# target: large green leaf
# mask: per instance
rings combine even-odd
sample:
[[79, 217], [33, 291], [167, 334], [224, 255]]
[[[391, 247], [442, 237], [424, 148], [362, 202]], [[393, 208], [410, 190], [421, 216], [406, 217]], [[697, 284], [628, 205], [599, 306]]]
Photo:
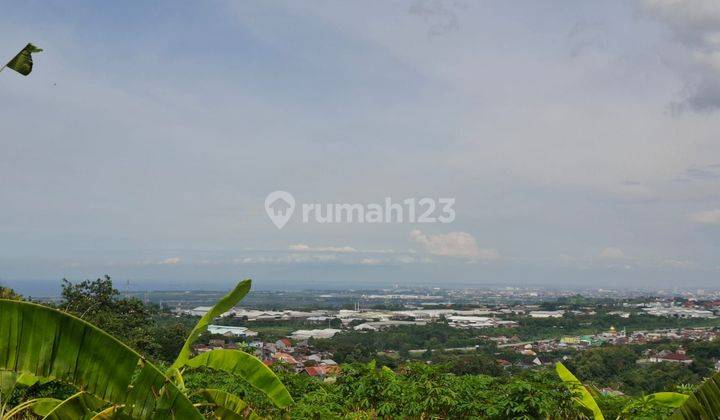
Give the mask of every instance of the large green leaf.
[[5, 370], [0, 370], [0, 418], [8, 418], [22, 411], [33, 407], [37, 400], [26, 401], [8, 410], [7, 405], [18, 385], [29, 387], [40, 381], [40, 378], [28, 373], [21, 373]]
[[240, 376], [253, 386], [268, 396], [275, 405], [281, 408], [285, 407], [293, 403], [293, 399], [285, 387], [272, 370], [271, 370], [257, 358], [252, 355], [241, 351], [225, 349], [219, 349], [203, 353], [187, 361], [186, 365], [193, 368], [206, 367], [227, 372], [231, 374]]
[[[16, 71], [25, 76], [27, 76], [32, 70], [33, 66], [32, 53], [35, 53], [43, 51], [42, 49], [38, 48], [31, 43], [28, 43], [17, 55], [6, 64], [7, 67], [12, 69]], [[0, 71], [2, 70], [0, 67]]]
[[248, 404], [238, 397], [234, 395], [224, 391], [216, 389], [202, 389], [195, 393], [206, 401], [210, 406], [214, 407], [214, 415], [218, 418], [224, 420], [244, 419], [246, 416], [252, 419], [259, 418], [249, 408]]
[[705, 381], [672, 415], [670, 419], [677, 420], [688, 420], [692, 419], [715, 420], [720, 418], [720, 373], [718, 373]]
[[638, 417], [639, 413], [652, 411], [657, 408], [672, 409], [680, 407], [687, 400], [688, 396], [684, 394], [672, 392], [660, 392], [633, 399], [624, 406], [621, 413], [631, 417], [634, 416]]
[[94, 417], [97, 411], [107, 404], [107, 403], [90, 394], [83, 392], [78, 392], [55, 406], [55, 407], [43, 417], [47, 420], [85, 420]]
[[228, 311], [248, 293], [251, 287], [251, 280], [247, 279], [240, 282], [236, 287], [213, 306], [211, 310], [200, 319], [189, 335], [184, 345], [175, 361], [170, 369], [180, 369], [190, 357], [191, 353], [191, 345], [195, 342], [202, 332], [206, 330], [208, 326], [213, 319]]
[[558, 362], [556, 365], [556, 371], [561, 380], [574, 392], [580, 395], [575, 399], [578, 404], [592, 412], [595, 420], [604, 420], [604, 417], [600, 409], [595, 400], [586, 388], [562, 363]]
[[33, 374], [37, 376], [52, 378], [71, 384], [107, 402], [125, 405], [124, 410], [139, 418], [151, 418], [155, 417], [200, 419], [201, 415], [188, 399], [155, 366], [142, 360], [140, 355], [113, 337], [94, 326], [69, 314], [40, 305], [20, 301], [0, 300], [0, 369]]
[[91, 420], [128, 420], [133, 419], [122, 411], [122, 407], [116, 406], [111, 406], [96, 414]]
[[657, 405], [670, 408], [678, 408], [682, 406], [685, 401], [690, 397], [684, 394], [673, 392], [656, 392], [658, 393], [651, 394], [645, 397], [650, 401]]
[[[0, 370], [0, 402], [10, 398], [17, 385], [29, 387], [42, 380], [34, 375], [27, 373], [20, 373], [7, 370]], [[41, 382], [47, 382], [45, 380]]]
[[48, 415], [56, 406], [62, 403], [62, 401], [54, 398], [39, 398], [35, 399], [31, 405], [32, 410], [35, 414], [43, 417]]
[[46, 415], [59, 404], [63, 401], [52, 398], [39, 398], [37, 399], [32, 399], [21, 403], [5, 413], [1, 418], [5, 419], [9, 419], [30, 408], [36, 415], [44, 417]]
[[16, 386], [19, 373], [11, 371], [3, 370], [0, 373], [0, 403], [4, 403], [6, 400], [10, 398], [12, 393]]

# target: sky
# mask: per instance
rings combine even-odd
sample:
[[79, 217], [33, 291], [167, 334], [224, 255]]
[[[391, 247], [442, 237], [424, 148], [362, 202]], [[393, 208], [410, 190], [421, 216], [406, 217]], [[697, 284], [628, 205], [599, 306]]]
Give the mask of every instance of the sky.
[[[718, 286], [720, 267], [720, 5], [716, 0], [519, 1], [509, 2], [450, 0], [356, 1], [106, 1], [3, 1], [0, 17], [0, 54], [8, 60], [29, 41], [45, 50], [35, 55], [35, 69], [28, 78], [5, 69], [0, 76], [0, 281], [29, 294], [54, 294], [61, 279], [80, 280], [108, 274], [135, 289], [225, 289], [241, 278], [252, 277], [257, 288], [357, 288], [386, 285], [620, 287], [641, 288]], [[303, 203], [382, 203], [386, 200], [454, 198], [455, 221], [448, 223], [304, 223], [299, 210]], [[265, 212], [265, 199], [273, 190], [292, 193], [298, 208], [285, 226], [278, 230]]]

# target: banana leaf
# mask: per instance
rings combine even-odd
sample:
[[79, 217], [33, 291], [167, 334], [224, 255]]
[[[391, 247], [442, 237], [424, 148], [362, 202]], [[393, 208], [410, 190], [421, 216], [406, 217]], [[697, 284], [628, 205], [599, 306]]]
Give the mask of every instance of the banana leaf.
[[0, 369], [32, 374], [38, 376], [58, 380], [72, 385], [110, 403], [124, 405], [124, 410], [139, 418], [163, 417], [167, 418], [200, 419], [201, 415], [188, 399], [153, 365], [143, 360], [139, 354], [100, 329], [78, 318], [51, 308], [27, 302], [0, 299]]
[[194, 368], [203, 367], [219, 370], [235, 375], [240, 376], [253, 386], [268, 396], [273, 403], [278, 407], [283, 408], [293, 403], [293, 399], [285, 387], [272, 370], [271, 370], [257, 358], [252, 355], [238, 350], [219, 349], [203, 353], [187, 361], [186, 366]]
[[260, 418], [250, 410], [248, 404], [238, 397], [234, 395], [218, 389], [203, 389], [194, 393], [207, 401], [209, 406], [214, 407], [214, 414], [218, 419], [227, 420], [243, 419], [248, 416], [251, 419]]
[[55, 406], [55, 407], [44, 416], [45, 420], [86, 420], [92, 418], [98, 410], [107, 404], [107, 403], [90, 394], [83, 392], [78, 392]]
[[593, 414], [595, 420], [604, 420], [604, 417], [599, 407], [589, 391], [585, 387], [562, 363], [558, 362], [556, 365], [556, 371], [561, 380], [574, 392], [579, 394], [579, 396], [575, 397], [575, 401], [581, 406], [591, 411]]
[[685, 401], [690, 397], [684, 394], [673, 392], [658, 392], [653, 394], [648, 395], [646, 398], [651, 401], [655, 404], [661, 406], [671, 408], [678, 408], [682, 406]]
[[191, 345], [195, 342], [202, 332], [206, 330], [208, 326], [213, 319], [228, 311], [248, 293], [251, 287], [251, 280], [247, 279], [240, 282], [231, 292], [226, 295], [212, 307], [212, 309], [201, 318], [191, 332], [185, 342], [184, 345], [175, 361], [169, 369], [180, 369], [190, 357], [191, 353]]
[[693, 420], [697, 419], [708, 420], [715, 420], [720, 418], [720, 373], [717, 373], [705, 381], [671, 416], [671, 420]]
[[2, 419], [9, 419], [14, 416], [25, 410], [31, 409], [36, 415], [43, 417], [49, 413], [53, 409], [63, 401], [52, 398], [39, 398], [37, 399], [32, 399], [21, 403], [4, 413]]
[[130, 420], [133, 418], [128, 415], [122, 411], [122, 406], [111, 406], [93, 416], [91, 420]]
[[37, 398], [31, 405], [32, 411], [37, 415], [43, 417], [47, 416], [56, 406], [62, 403], [62, 401], [58, 399], [52, 398]]
[[[29, 387], [42, 380], [40, 378], [28, 373], [19, 373], [7, 370], [0, 370], [0, 401], [3, 401], [11, 397], [12, 392], [14, 391], [17, 385]], [[46, 382], [47, 380], [41, 381]]]

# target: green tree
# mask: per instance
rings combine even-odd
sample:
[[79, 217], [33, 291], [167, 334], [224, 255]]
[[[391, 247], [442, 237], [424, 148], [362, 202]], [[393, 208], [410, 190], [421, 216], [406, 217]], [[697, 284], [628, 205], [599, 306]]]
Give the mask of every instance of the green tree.
[[157, 357], [161, 360], [168, 363], [172, 363], [177, 355], [183, 347], [185, 339], [189, 334], [191, 330], [186, 324], [178, 322], [173, 324], [157, 326], [153, 329], [153, 339], [157, 344]]
[[0, 299], [17, 300], [22, 300], [21, 296], [16, 293], [13, 289], [5, 287], [0, 286]]
[[159, 345], [154, 339], [153, 330], [153, 311], [140, 300], [132, 297], [123, 297], [113, 286], [111, 278], [107, 276], [94, 280], [86, 280], [79, 283], [73, 283], [63, 278], [61, 308], [83, 319], [88, 321], [122, 341], [145, 356], [156, 357], [159, 350]]
[[[625, 401], [625, 405], [619, 410], [618, 418], [664, 418], [671, 414], [674, 410], [682, 405], [688, 398], [688, 396], [680, 393], [672, 392], [659, 392], [653, 394]], [[587, 386], [580, 382], [563, 364], [558, 362], [556, 366], [557, 373], [560, 378], [574, 394], [573, 401], [580, 407], [586, 410], [596, 420], [604, 420], [607, 413], [603, 412], [595, 399], [600, 396], [596, 389]], [[608, 404], [612, 406], [615, 404]]]

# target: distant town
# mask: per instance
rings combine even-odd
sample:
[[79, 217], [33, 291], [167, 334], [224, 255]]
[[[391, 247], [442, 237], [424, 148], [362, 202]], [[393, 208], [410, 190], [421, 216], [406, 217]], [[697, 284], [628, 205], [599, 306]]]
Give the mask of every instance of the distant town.
[[[462, 337], [466, 345], [452, 346], [406, 348], [404, 357], [418, 357], [429, 352], [471, 352], [489, 344], [494, 350], [497, 364], [503, 367], [530, 368], [549, 365], [576, 352], [607, 345], [632, 345], [649, 346], [654, 343], [679, 343], [673, 350], [646, 348], [636, 360], [637, 364], [662, 362], [688, 364], [694, 362], [681, 346], [688, 341], [714, 341], [720, 336], [720, 293], [701, 290], [656, 292], [597, 290], [585, 293], [511, 288], [495, 290], [445, 290], [437, 289], [353, 291], [262, 292], [250, 294], [241, 305], [226, 312], [208, 327], [207, 338], [193, 347], [196, 354], [220, 348], [245, 348], [269, 365], [280, 363], [295, 371], [321, 377], [331, 377], [340, 373], [340, 363], [333, 352], [332, 340], [372, 333], [388, 333], [415, 328], [445, 328]], [[218, 298], [207, 292], [153, 292], [141, 296], [163, 306], [178, 317], [201, 317], [211, 310], [210, 306], [193, 304]], [[401, 349], [380, 344], [377, 354], [399, 358]], [[716, 370], [720, 370], [720, 360], [714, 360]]]

